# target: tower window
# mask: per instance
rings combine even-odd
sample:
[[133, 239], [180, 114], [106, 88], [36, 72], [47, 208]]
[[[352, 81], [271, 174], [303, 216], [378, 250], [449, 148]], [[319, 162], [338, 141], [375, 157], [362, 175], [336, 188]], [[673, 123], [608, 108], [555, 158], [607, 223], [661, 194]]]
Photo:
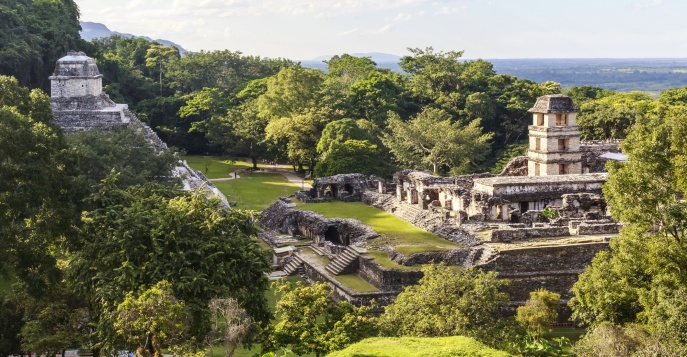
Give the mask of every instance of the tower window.
[[536, 114], [537, 124], [539, 126], [543, 126], [544, 124], [544, 114], [542, 113], [538, 113]]
[[563, 175], [568, 174], [568, 164], [559, 164], [559, 174]]
[[540, 176], [540, 165], [539, 163], [535, 163], [535, 167], [534, 165], [535, 171], [535, 176]]
[[556, 114], [556, 126], [566, 126], [567, 124], [567, 114]]
[[540, 138], [536, 138], [535, 141], [535, 150], [541, 150], [541, 140]]
[[566, 150], [568, 149], [567, 144], [567, 139], [558, 139], [558, 149], [561, 151]]

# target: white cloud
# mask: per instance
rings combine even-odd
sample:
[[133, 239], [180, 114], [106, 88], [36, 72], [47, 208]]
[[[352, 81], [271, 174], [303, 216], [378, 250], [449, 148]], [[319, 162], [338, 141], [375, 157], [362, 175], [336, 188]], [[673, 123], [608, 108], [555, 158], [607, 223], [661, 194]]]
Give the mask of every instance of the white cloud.
[[380, 34], [388, 32], [392, 27], [390, 24], [388, 24], [376, 30], [373, 30], [367, 32], [370, 34]]
[[353, 28], [353, 29], [342, 31], [337, 32], [336, 36], [348, 36], [357, 33], [357, 28]]
[[394, 21], [407, 21], [411, 19], [412, 17], [411, 15], [404, 13], [399, 13], [394, 19]]

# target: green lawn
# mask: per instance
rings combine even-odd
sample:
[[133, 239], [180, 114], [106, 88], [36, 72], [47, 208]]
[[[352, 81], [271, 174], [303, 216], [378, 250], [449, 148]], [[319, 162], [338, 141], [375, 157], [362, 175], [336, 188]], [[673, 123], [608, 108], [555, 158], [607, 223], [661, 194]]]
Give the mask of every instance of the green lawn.
[[506, 352], [493, 349], [471, 338], [460, 336], [448, 337], [424, 338], [414, 337], [392, 338], [369, 338], [350, 346], [343, 350], [331, 353], [326, 356], [331, 357], [506, 357], [511, 355]]
[[281, 196], [288, 196], [294, 194], [300, 187], [291, 183], [283, 176], [277, 173], [254, 173], [250, 176], [243, 173], [241, 177], [234, 180], [218, 181], [212, 182], [227, 198], [230, 202], [233, 201], [239, 204], [235, 207], [239, 209], [256, 210], [260, 211], [267, 208]]
[[370, 226], [382, 236], [367, 242], [372, 249], [388, 244], [397, 251], [407, 256], [413, 253], [432, 251], [445, 251], [462, 248], [462, 245], [454, 243], [416, 227], [391, 214], [359, 202], [349, 203], [335, 201], [328, 203], [299, 204], [300, 209], [309, 210], [320, 213], [329, 218], [352, 218], [357, 219]]
[[[237, 169], [240, 170], [251, 168], [253, 165], [244, 159], [237, 159], [234, 161], [213, 156], [187, 156], [183, 157], [193, 169], [197, 170], [205, 174], [209, 179], [226, 178]], [[263, 164], [258, 164], [259, 169], [263, 167]]]
[[380, 291], [371, 284], [356, 274], [348, 274], [344, 275], [334, 276], [334, 278], [341, 283], [350, 288], [355, 292], [359, 293], [374, 292]]
[[[290, 196], [300, 189], [298, 185], [290, 183], [283, 175], [276, 173], [259, 172], [249, 173], [242, 170], [253, 167], [247, 160], [241, 159], [233, 162], [216, 157], [204, 156], [186, 156], [186, 160], [191, 167], [204, 173], [209, 179], [228, 178], [235, 170], [239, 170], [239, 179], [222, 181], [214, 181], [213, 184], [227, 197], [230, 202], [238, 202], [237, 208], [260, 211], [265, 209], [281, 196]], [[264, 167], [260, 163], [257, 167]]]

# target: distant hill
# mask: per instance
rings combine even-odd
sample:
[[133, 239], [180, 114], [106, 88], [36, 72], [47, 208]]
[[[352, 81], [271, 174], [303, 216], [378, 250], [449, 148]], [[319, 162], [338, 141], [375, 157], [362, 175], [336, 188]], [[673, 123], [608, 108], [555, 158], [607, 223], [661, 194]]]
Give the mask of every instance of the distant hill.
[[150, 41], [154, 41], [166, 46], [173, 46], [177, 48], [181, 54], [188, 52], [184, 48], [177, 44], [168, 40], [156, 39], [154, 40], [145, 36], [138, 36], [126, 33], [121, 33], [116, 31], [112, 31], [105, 25], [101, 23], [80, 21], [80, 23], [82, 28], [81, 37], [87, 41], [90, 41], [96, 38], [108, 37], [112, 35], [118, 35], [125, 38], [142, 38]]

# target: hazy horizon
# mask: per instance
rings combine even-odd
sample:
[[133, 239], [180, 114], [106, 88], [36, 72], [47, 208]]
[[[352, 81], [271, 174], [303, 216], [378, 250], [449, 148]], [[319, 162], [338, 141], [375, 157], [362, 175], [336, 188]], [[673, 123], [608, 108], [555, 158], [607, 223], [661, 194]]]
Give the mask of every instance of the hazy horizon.
[[683, 25], [683, 14], [687, 12], [687, 3], [668, 0], [582, 0], [574, 2], [533, 0], [514, 1], [502, 0], [269, 0], [172, 0], [76, 0], [81, 10], [81, 20], [105, 23], [111, 30], [173, 41], [192, 51], [228, 49], [259, 56], [307, 59], [328, 54], [380, 52], [404, 55], [408, 47], [433, 47], [438, 51], [465, 50], [464, 58], [512, 59], [543, 58], [687, 58], [687, 30]]

